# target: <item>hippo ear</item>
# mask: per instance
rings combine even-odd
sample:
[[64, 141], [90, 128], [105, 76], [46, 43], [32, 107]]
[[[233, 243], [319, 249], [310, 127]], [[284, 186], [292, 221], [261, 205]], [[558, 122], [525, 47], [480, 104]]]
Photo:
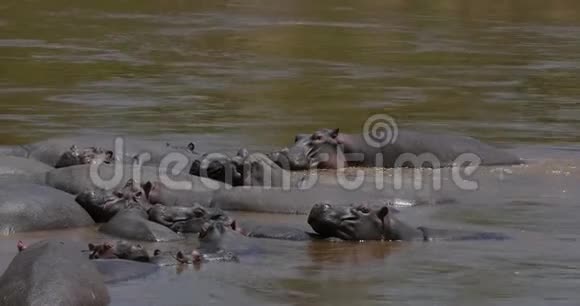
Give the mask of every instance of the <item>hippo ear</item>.
[[379, 219], [383, 220], [389, 213], [389, 208], [386, 206], [382, 206], [377, 213]]
[[333, 129], [330, 134], [330, 135], [332, 138], [336, 138], [338, 136], [339, 132], [339, 128], [335, 128], [337, 129]]
[[142, 187], [145, 193], [146, 198], [149, 198], [149, 195], [153, 187], [153, 184], [149, 181], [147, 181]]
[[190, 142], [187, 147], [188, 150], [193, 153], [195, 150], [195, 144], [192, 142]]
[[237, 225], [236, 220], [233, 220], [231, 224], [230, 223], [230, 228], [231, 226], [232, 230], [236, 231], [237, 229]]
[[295, 136], [295, 140], [294, 142], [296, 143], [300, 141], [305, 139], [310, 138], [311, 135], [309, 134], [299, 134]]

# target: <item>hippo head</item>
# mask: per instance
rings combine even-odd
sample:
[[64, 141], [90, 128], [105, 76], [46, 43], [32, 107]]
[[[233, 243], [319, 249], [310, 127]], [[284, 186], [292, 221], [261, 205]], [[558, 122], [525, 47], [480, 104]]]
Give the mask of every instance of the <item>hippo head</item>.
[[[296, 136], [295, 143], [292, 147], [285, 149], [277, 153], [274, 160], [279, 163], [286, 163], [291, 170], [306, 170], [312, 168], [321, 168], [334, 169], [338, 168], [338, 164], [344, 161], [344, 157], [340, 148], [341, 142], [338, 137], [339, 133], [339, 129], [331, 129], [325, 128], [317, 131], [310, 135], [302, 134]], [[287, 159], [279, 162], [282, 156]]]
[[101, 244], [96, 245], [91, 243], [88, 244], [89, 252], [90, 252], [89, 259], [122, 259], [146, 262], [150, 260], [149, 256], [147, 252], [141, 245], [137, 244], [131, 244], [127, 242], [119, 241], [114, 245], [108, 242]]
[[327, 203], [318, 203], [313, 206], [308, 217], [308, 222], [315, 232], [324, 237], [334, 237], [346, 240], [398, 240], [397, 233], [391, 230], [391, 220], [389, 217], [389, 209], [386, 205], [376, 209], [372, 209], [365, 206], [337, 207]]
[[305, 134], [300, 134], [295, 137], [295, 142], [293, 146], [277, 151], [267, 154], [268, 157], [282, 168], [286, 170], [306, 170], [310, 168], [310, 164], [309, 160], [307, 156], [308, 147], [309, 135]]
[[131, 208], [142, 208], [146, 210], [150, 207], [143, 190], [133, 179], [129, 179], [123, 187], [113, 191], [109, 191], [101, 189], [83, 192], [78, 195], [75, 200], [87, 211], [96, 222], [106, 222], [122, 209]]
[[[176, 232], [187, 233], [199, 233], [203, 231], [208, 222], [216, 222], [221, 223], [226, 226], [235, 227], [235, 221], [225, 214], [221, 209], [215, 208], [205, 208], [200, 206], [196, 206], [189, 209], [186, 216], [176, 216], [182, 218], [182, 220], [178, 220], [174, 222], [169, 227]], [[171, 209], [170, 207], [165, 209]]]
[[63, 153], [60, 157], [55, 166], [55, 168], [59, 168], [71, 166], [76, 165], [96, 163], [111, 163], [115, 160], [113, 151], [107, 150], [101, 148], [95, 147], [89, 147], [81, 150], [80, 151], [76, 145], [73, 145], [68, 151]]
[[192, 175], [210, 178], [218, 181], [227, 183], [233, 186], [238, 186], [243, 185], [243, 179], [239, 169], [244, 165], [242, 163], [244, 156], [239, 155], [245, 152], [241, 150], [235, 157], [231, 158], [222, 154], [206, 154], [192, 163], [189, 173]]
[[112, 192], [112, 196], [107, 199], [103, 205], [103, 207], [108, 208], [112, 208], [114, 207], [119, 209], [128, 208], [142, 208], [147, 209], [151, 206], [147, 199], [143, 188], [132, 179], [129, 179], [123, 187]]
[[236, 230], [236, 225], [235, 221], [230, 223], [218, 221], [211, 221], [204, 223], [199, 234], [200, 242], [213, 242], [221, 240], [224, 234], [226, 234], [228, 230]]

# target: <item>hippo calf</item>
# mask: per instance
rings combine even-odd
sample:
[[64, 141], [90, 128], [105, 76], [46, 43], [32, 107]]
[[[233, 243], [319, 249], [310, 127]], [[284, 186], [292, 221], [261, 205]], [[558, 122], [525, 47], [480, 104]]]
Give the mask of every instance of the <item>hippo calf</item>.
[[367, 139], [373, 139], [373, 135], [353, 134], [342, 133], [338, 129], [329, 129], [325, 128], [317, 131], [310, 135], [298, 135], [295, 144], [283, 153], [294, 170], [303, 170], [313, 168], [322, 168], [333, 169], [345, 167], [382, 167], [386, 168], [407, 167], [412, 168], [429, 167], [434, 168], [449, 167], [455, 164], [460, 166], [464, 164], [460, 157], [464, 154], [471, 154], [476, 155], [480, 165], [514, 165], [521, 164], [522, 160], [509, 152], [501, 150], [471, 137], [399, 130], [397, 136], [383, 144], [378, 139], [376, 143], [369, 143]]

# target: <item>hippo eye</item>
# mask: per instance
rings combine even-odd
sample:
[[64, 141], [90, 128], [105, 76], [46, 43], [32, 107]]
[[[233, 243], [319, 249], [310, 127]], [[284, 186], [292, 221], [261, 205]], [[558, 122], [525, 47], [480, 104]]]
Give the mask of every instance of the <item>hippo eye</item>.
[[368, 213], [366, 214], [370, 213], [370, 211], [367, 207], [361, 206], [362, 207], [358, 207], [357, 210], [363, 213]]
[[322, 139], [323, 138], [319, 135], [315, 134], [311, 136], [311, 140], [316, 141], [318, 141]]
[[196, 209], [195, 211], [194, 209], [194, 215], [195, 217], [200, 218], [204, 216], [205, 215], [205, 211], [204, 211], [200, 209]]
[[135, 195], [136, 198], [140, 198], [142, 196], [142, 192], [137, 192]]

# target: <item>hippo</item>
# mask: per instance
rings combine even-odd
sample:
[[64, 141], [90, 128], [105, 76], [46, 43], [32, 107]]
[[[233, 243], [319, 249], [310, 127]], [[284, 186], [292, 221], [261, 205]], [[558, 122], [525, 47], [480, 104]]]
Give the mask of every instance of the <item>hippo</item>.
[[122, 188], [112, 191], [101, 189], [93, 190], [82, 192], [76, 196], [75, 201], [81, 205], [91, 216], [95, 222], [101, 223], [109, 221], [111, 218], [121, 210], [131, 208], [141, 208], [147, 211], [151, 206], [147, 199], [145, 192], [141, 186], [136, 183], [134, 179], [129, 179]]
[[106, 234], [117, 237], [131, 240], [160, 242], [165, 241], [175, 241], [184, 239], [184, 237], [176, 233], [170, 229], [160, 224], [148, 220], [148, 215], [146, 211], [140, 208], [131, 208], [129, 209], [124, 209], [119, 212], [106, 223], [99, 227], [99, 231]]
[[450, 241], [477, 240], [507, 240], [511, 238], [501, 233], [485, 232], [454, 231], [428, 228], [423, 226], [415, 227], [410, 226], [398, 220], [391, 212], [392, 208], [387, 205], [371, 208], [366, 205], [351, 205], [350, 207], [334, 206], [328, 203], [322, 202], [314, 205], [308, 217], [307, 222], [320, 237], [334, 237], [344, 240], [362, 241], [367, 240], [396, 241], [431, 241], [435, 239], [444, 239]]
[[108, 164], [114, 162], [115, 159], [113, 151], [97, 147], [90, 147], [79, 150], [77, 146], [73, 145], [70, 149], [62, 154], [54, 166], [56, 168], [68, 167], [69, 166], [86, 164], [97, 163], [104, 163]]
[[72, 305], [103, 306], [110, 304], [110, 296], [103, 277], [87, 257], [82, 254], [82, 246], [74, 241], [46, 240], [31, 245], [17, 254], [0, 278], [0, 305]]
[[197, 177], [184, 173], [179, 173], [174, 176], [171, 170], [133, 164], [135, 165], [121, 164], [102, 164], [96, 167], [92, 165], [79, 165], [56, 169], [48, 172], [46, 176], [46, 184], [53, 187], [75, 195], [88, 190], [94, 190], [99, 188], [107, 190], [112, 190], [120, 188], [130, 179], [133, 178], [137, 184], [143, 184], [147, 182], [160, 182], [172, 189], [186, 192], [190, 195], [199, 192], [203, 194], [209, 193], [217, 189], [223, 188], [224, 184], [210, 179]]
[[442, 198], [432, 194], [430, 199], [424, 201], [420, 196], [404, 191], [379, 190], [372, 188], [356, 190], [348, 190], [335, 186], [318, 185], [312, 188], [304, 189], [295, 188], [287, 190], [283, 188], [241, 187], [219, 190], [215, 192], [209, 206], [229, 211], [243, 211], [288, 214], [308, 214], [314, 203], [325, 201], [341, 206], [348, 206], [354, 202], [362, 202], [376, 205], [391, 201], [395, 204], [404, 203], [410, 205], [438, 204], [450, 200], [446, 198]]
[[90, 226], [94, 224], [93, 220], [87, 212], [75, 202], [73, 196], [64, 192], [42, 185], [24, 183], [20, 184], [4, 184], [0, 185], [0, 234], [6, 235], [18, 232], [60, 229]]
[[[160, 182], [156, 181], [147, 181], [142, 186], [145, 192], [148, 201], [152, 204], [162, 204], [166, 206], [181, 206], [192, 207], [197, 205], [206, 206], [210, 204], [214, 191], [210, 188], [203, 186], [203, 179], [195, 178], [195, 180], [201, 185], [194, 185], [194, 189], [184, 190], [178, 190], [171, 188]], [[224, 187], [221, 183], [210, 179], [204, 178], [210, 181], [210, 184], [213, 184], [219, 188]]]
[[[70, 155], [65, 157], [71, 151], [71, 147], [84, 148], [88, 148], [87, 156], [91, 155], [92, 147], [105, 154], [99, 153], [100, 157], [107, 157], [107, 152], [112, 152], [115, 160], [124, 163], [131, 163], [138, 159], [142, 164], [158, 166], [160, 161], [169, 154], [174, 153], [178, 153], [190, 159], [194, 158], [198, 155], [194, 151], [190, 150], [190, 146], [177, 146], [165, 141], [156, 141], [124, 136], [120, 137], [110, 136], [74, 136], [46, 140], [39, 142], [21, 146], [29, 153], [27, 157], [32, 158], [53, 166], [62, 161], [67, 163], [80, 160]], [[116, 140], [122, 140], [123, 152], [116, 152], [115, 144]], [[148, 156], [140, 156], [144, 153]], [[82, 150], [78, 152], [82, 155]]]
[[[460, 155], [472, 160], [472, 155], [462, 155], [468, 153], [476, 155], [479, 160], [479, 165], [516, 165], [524, 163], [521, 159], [509, 152], [501, 150], [470, 137], [462, 136], [399, 130], [395, 137], [385, 144], [378, 143], [367, 143], [366, 139], [374, 135], [352, 134], [341, 133], [338, 128], [334, 129], [323, 128], [308, 136], [302, 134], [297, 136], [297, 142], [284, 153], [292, 163], [292, 168], [299, 170], [315, 168], [335, 169], [345, 167], [381, 167], [386, 168], [407, 167], [411, 168], [420, 167], [436, 168], [457, 165], [462, 166], [467, 160], [462, 162]], [[427, 161], [423, 162], [417, 155], [425, 156]]]
[[[139, 244], [136, 244], [125, 241], [117, 241], [116, 243], [106, 242], [98, 244], [88, 243], [89, 253], [89, 259], [98, 264], [98, 269], [105, 268], [104, 275], [108, 278], [120, 279], [129, 277], [134, 278], [151, 271], [151, 264], [157, 267], [162, 266], [175, 265], [180, 263], [175, 256], [169, 251], [162, 251], [156, 248], [152, 253], [152, 255]], [[116, 273], [109, 271], [108, 267], [100, 262], [112, 262], [126, 270], [120, 273]], [[145, 263], [150, 265], [132, 266], [122, 262]]]
[[309, 168], [310, 162], [308, 158], [309, 140], [309, 134], [300, 134], [295, 137], [294, 145], [289, 148], [285, 148], [281, 150], [272, 152], [267, 154], [268, 158], [269, 158], [277, 164], [283, 169], [288, 170], [305, 170]]
[[193, 255], [200, 254], [204, 261], [233, 261], [238, 262], [239, 260], [238, 256], [242, 253], [245, 254], [250, 253], [255, 251], [254, 247], [248, 241], [245, 237], [230, 226], [218, 221], [219, 222], [209, 222], [205, 224], [202, 230], [199, 234], [199, 246], [197, 250], [194, 250]]
[[0, 182], [11, 182], [44, 184], [46, 179], [46, 173], [54, 169], [54, 168], [41, 162], [27, 158], [12, 156], [0, 156]]
[[269, 239], [293, 241], [306, 241], [314, 239], [318, 239], [322, 238], [318, 234], [306, 231], [304, 229], [286, 225], [274, 224], [266, 224], [250, 223], [246, 222], [240, 223], [236, 221], [234, 225], [235, 230], [247, 237]]
[[26, 158], [28, 157], [29, 153], [25, 148], [19, 145], [9, 146], [11, 145], [0, 145], [0, 156], [12, 156]]
[[96, 245], [89, 242], [88, 247], [90, 254], [88, 259], [121, 259], [137, 261], [144, 262], [150, 262], [151, 259], [148, 253], [141, 245], [137, 244], [131, 244], [127, 242], [123, 241], [119, 241], [115, 244], [108, 243], [98, 244]]
[[288, 173], [276, 163], [268, 155], [257, 152], [250, 154], [247, 149], [241, 148], [234, 157], [229, 157], [224, 154], [203, 155], [200, 159], [194, 161], [190, 170], [190, 174], [203, 177], [207, 177], [234, 186], [250, 186], [279, 187], [284, 184], [288, 185], [292, 184], [291, 179], [291, 175]]
[[169, 206], [159, 204], [155, 204], [148, 212], [149, 216], [149, 220], [163, 225], [179, 233], [199, 233], [206, 222], [213, 221], [220, 221], [229, 224], [233, 221], [223, 213], [220, 209], [206, 208], [199, 206], [191, 207]]
[[308, 216], [307, 222], [318, 235], [325, 237], [335, 237], [344, 240], [384, 240], [389, 241], [427, 239], [425, 232], [420, 228], [413, 228], [399, 221], [389, 213], [389, 207], [385, 205], [379, 208], [370, 208], [365, 205], [346, 207], [340, 207], [334, 206], [328, 203], [317, 203], [312, 208]]

